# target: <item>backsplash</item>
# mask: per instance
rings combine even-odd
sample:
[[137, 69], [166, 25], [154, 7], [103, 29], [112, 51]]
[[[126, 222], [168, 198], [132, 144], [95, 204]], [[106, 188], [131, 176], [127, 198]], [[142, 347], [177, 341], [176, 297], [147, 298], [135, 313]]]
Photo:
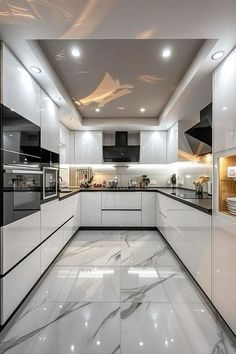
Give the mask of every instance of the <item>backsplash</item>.
[[[158, 165], [124, 164], [119, 166], [105, 165], [95, 165], [91, 166], [93, 171], [94, 178], [93, 183], [102, 184], [105, 179], [108, 187], [108, 181], [117, 176], [118, 180], [118, 185], [124, 187], [128, 185], [129, 178], [136, 179], [138, 187], [141, 181], [142, 175], [147, 175], [150, 179], [150, 187], [165, 187], [169, 186], [170, 176], [175, 172], [177, 176], [177, 184], [182, 187], [192, 189], [194, 189], [193, 180], [198, 179], [199, 176], [203, 175], [208, 176], [212, 179], [212, 155], [208, 155], [200, 158], [199, 162], [182, 162], [165, 165]], [[73, 187], [79, 187], [79, 179], [76, 177], [78, 169], [82, 166], [73, 166], [61, 168], [60, 173], [63, 180], [63, 185], [67, 185]], [[205, 184], [204, 191], [208, 190]]]

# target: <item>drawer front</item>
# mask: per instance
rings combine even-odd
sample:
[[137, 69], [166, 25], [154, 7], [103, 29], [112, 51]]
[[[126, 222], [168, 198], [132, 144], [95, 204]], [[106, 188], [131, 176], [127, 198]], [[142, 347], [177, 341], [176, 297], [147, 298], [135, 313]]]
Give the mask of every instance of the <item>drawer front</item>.
[[124, 211], [118, 210], [120, 211], [107, 210], [103, 210], [102, 213], [102, 226], [141, 226], [141, 211]]
[[1, 290], [2, 294], [1, 305], [1, 325], [5, 322], [17, 307], [39, 278], [40, 276], [40, 252], [39, 248], [38, 248], [15, 268], [9, 273], [1, 279]]
[[103, 192], [102, 195], [102, 209], [141, 209], [141, 192]]
[[59, 209], [59, 203], [61, 203], [57, 200], [54, 201], [46, 203], [41, 206], [41, 241], [42, 241], [52, 234], [55, 230], [59, 228], [61, 224], [60, 225]]
[[64, 244], [64, 232], [63, 227], [56, 232], [47, 240], [42, 244], [40, 248], [41, 254], [41, 273], [43, 273], [49, 265], [62, 249]]
[[2, 227], [1, 232], [1, 240], [2, 250], [3, 258], [2, 256], [1, 274], [4, 274], [6, 272], [29, 253], [31, 251], [40, 243], [40, 211], [21, 219], [16, 221], [12, 223]]
[[80, 207], [81, 226], [101, 226], [101, 192], [82, 192], [80, 196], [80, 201], [81, 209]]

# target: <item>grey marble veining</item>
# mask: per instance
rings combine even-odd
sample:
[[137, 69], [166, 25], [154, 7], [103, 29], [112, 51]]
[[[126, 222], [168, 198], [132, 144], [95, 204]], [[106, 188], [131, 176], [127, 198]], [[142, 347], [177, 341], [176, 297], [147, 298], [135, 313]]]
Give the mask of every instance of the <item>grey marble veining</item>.
[[200, 297], [173, 254], [164, 243], [157, 231], [79, 231], [36, 290], [23, 305], [8, 327], [0, 335], [0, 354], [71, 354], [75, 353], [90, 354], [135, 354], [139, 353], [152, 354], [236, 354], [236, 348], [230, 341]]

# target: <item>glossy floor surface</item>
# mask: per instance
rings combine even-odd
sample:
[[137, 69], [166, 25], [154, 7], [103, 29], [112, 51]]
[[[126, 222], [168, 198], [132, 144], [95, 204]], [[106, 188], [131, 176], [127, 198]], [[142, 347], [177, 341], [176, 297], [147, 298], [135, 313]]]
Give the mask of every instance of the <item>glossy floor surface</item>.
[[1, 336], [0, 353], [17, 354], [67, 354], [71, 353], [86, 354], [135, 354], [140, 353], [157, 354], [230, 354], [236, 351], [191, 283], [173, 254], [156, 231], [79, 231], [64, 252], [57, 260], [54, 265], [37, 287], [33, 294], [22, 307], [12, 323], [10, 329], [4, 331]]

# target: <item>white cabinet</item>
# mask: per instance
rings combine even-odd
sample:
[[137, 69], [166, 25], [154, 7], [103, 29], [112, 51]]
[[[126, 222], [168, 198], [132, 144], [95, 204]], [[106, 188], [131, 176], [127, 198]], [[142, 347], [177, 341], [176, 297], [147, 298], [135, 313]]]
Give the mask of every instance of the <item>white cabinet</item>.
[[102, 136], [102, 132], [100, 131], [77, 131], [79, 132], [75, 132], [75, 163], [80, 164], [102, 164], [103, 162]]
[[6, 106], [13, 110], [25, 118], [36, 124], [40, 127], [40, 87], [29, 73], [6, 46], [7, 45], [3, 44], [2, 49], [2, 103]]
[[213, 77], [213, 151], [216, 152], [236, 147], [236, 108], [235, 103], [236, 81], [236, 49], [231, 53], [215, 71]]
[[64, 245], [64, 232], [63, 227], [58, 230], [42, 244], [40, 248], [41, 254], [41, 273], [43, 273], [47, 268], [53, 260], [59, 253], [63, 247]]
[[46, 93], [42, 90], [41, 91], [41, 147], [59, 154], [60, 147], [59, 130], [58, 107], [57, 106]]
[[141, 196], [141, 192], [103, 192], [102, 195], [102, 209], [140, 209], [141, 211], [141, 202], [142, 204]]
[[81, 222], [81, 226], [101, 226], [101, 192], [82, 192], [80, 196], [80, 210]]
[[75, 195], [74, 204], [74, 210], [73, 227], [72, 234], [73, 234], [79, 229], [81, 221], [80, 212], [80, 195], [82, 194], [78, 193], [79, 194]]
[[70, 133], [68, 129], [62, 124], [60, 122], [60, 164], [69, 164], [70, 162]]
[[190, 128], [190, 126], [194, 125], [196, 123], [189, 123], [181, 121], [177, 121], [167, 132], [167, 164], [172, 163], [180, 161], [190, 161], [195, 157], [192, 153], [191, 149], [184, 133], [186, 130]]
[[40, 252], [39, 248], [38, 248], [20, 263], [10, 272], [6, 276], [1, 279], [1, 325], [5, 322], [27, 294], [39, 278], [40, 276]]
[[209, 297], [211, 298], [211, 278], [212, 274], [211, 269], [211, 261], [212, 257], [211, 250], [211, 216], [196, 209], [170, 198], [157, 193], [157, 221], [164, 230], [164, 236], [193, 276]]
[[2, 261], [2, 266], [1, 273], [4, 274], [12, 267], [23, 258], [39, 244], [40, 244], [40, 211], [33, 214], [2, 227], [1, 230]]
[[140, 162], [144, 164], [165, 164], [166, 162], [166, 132], [164, 131], [141, 131], [140, 136]]
[[142, 226], [146, 227], [150, 227], [155, 226], [156, 206], [156, 192], [142, 192]]
[[41, 241], [42, 241], [52, 234], [55, 230], [59, 228], [61, 224], [61, 221], [59, 215], [59, 210], [60, 204], [59, 200], [54, 200], [41, 205]]
[[236, 334], [236, 307], [234, 306], [236, 295], [236, 282], [235, 278], [236, 260], [236, 224], [222, 218], [214, 215], [213, 218], [213, 290], [213, 303], [234, 332]]
[[114, 226], [140, 227], [141, 225], [141, 209], [140, 211], [136, 210], [102, 210], [102, 226], [107, 226], [116, 227]]

